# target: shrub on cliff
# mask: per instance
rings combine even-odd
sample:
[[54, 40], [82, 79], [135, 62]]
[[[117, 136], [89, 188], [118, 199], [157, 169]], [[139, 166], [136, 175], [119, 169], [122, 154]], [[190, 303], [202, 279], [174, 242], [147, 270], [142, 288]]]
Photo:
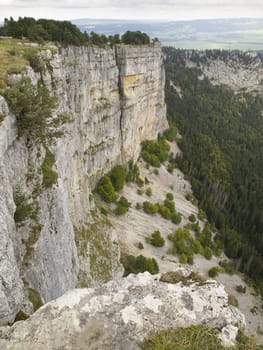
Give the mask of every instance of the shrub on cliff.
[[169, 153], [170, 147], [168, 144], [165, 139], [163, 139], [159, 141], [153, 140], [146, 140], [142, 142], [142, 150], [141, 155], [145, 162], [146, 162], [155, 167], [160, 167], [161, 163], [162, 163], [167, 160]]
[[29, 139], [33, 139], [42, 142], [51, 137], [56, 136], [56, 133], [50, 128], [51, 124], [52, 111], [56, 105], [57, 99], [49, 94], [48, 90], [40, 81], [36, 86], [32, 84], [31, 79], [22, 76], [22, 79], [15, 83], [5, 90], [4, 96], [6, 99], [11, 110], [14, 114], [16, 116], [18, 137], [25, 136]]
[[99, 182], [97, 187], [97, 191], [98, 193], [105, 202], [110, 203], [115, 202], [117, 198], [117, 196], [115, 190], [113, 186], [110, 178], [108, 175], [104, 175]]
[[150, 214], [156, 214], [158, 212], [159, 206], [156, 202], [156, 204], [146, 201], [144, 202], [143, 203], [143, 209], [145, 213]]
[[42, 173], [43, 177], [43, 186], [46, 188], [50, 188], [55, 184], [57, 183], [58, 177], [58, 173], [52, 169], [55, 163], [55, 157], [46, 146], [46, 152], [44, 160], [41, 166]]
[[131, 203], [129, 203], [127, 199], [123, 196], [122, 195], [117, 204], [116, 210], [115, 211], [116, 215], [122, 215], [126, 213], [129, 209], [130, 205], [131, 207]]
[[157, 263], [155, 259], [153, 258], [147, 258], [142, 255], [140, 255], [136, 257], [132, 255], [129, 255], [122, 257], [121, 262], [123, 265], [125, 270], [124, 275], [125, 276], [129, 275], [131, 273], [137, 274], [138, 273], [148, 271], [152, 274], [156, 274], [159, 272], [159, 268]]
[[127, 173], [126, 169], [120, 165], [116, 165], [111, 171], [109, 174], [112, 184], [114, 188], [117, 192], [122, 190], [125, 183], [125, 181]]
[[165, 241], [162, 236], [161, 237], [160, 231], [156, 230], [157, 231], [154, 231], [151, 235], [146, 238], [146, 241], [153, 245], [153, 246], [158, 247], [163, 247], [165, 243]]

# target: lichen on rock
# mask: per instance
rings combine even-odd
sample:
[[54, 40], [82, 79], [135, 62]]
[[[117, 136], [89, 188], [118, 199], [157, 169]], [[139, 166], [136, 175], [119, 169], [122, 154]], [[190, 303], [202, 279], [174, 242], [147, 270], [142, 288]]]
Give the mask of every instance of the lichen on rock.
[[[154, 331], [158, 329], [164, 329], [202, 324], [222, 330], [221, 337], [227, 345], [234, 343], [235, 338], [238, 328], [245, 325], [244, 316], [236, 309], [228, 305], [228, 297], [223, 286], [216, 282], [211, 280], [202, 285], [194, 282], [187, 286], [180, 283], [172, 284], [160, 282], [160, 275], [153, 276], [147, 272], [137, 275], [133, 275], [113, 281], [94, 289], [78, 289], [67, 292], [61, 297], [43, 306], [29, 319], [22, 323], [18, 323], [5, 332], [6, 340], [0, 340], [2, 350], [13, 349], [21, 349], [21, 344], [28, 349], [54, 349], [59, 348], [81, 350], [84, 346], [89, 349], [105, 349], [110, 350], [139, 349], [139, 344]], [[192, 300], [190, 308], [188, 302]]]

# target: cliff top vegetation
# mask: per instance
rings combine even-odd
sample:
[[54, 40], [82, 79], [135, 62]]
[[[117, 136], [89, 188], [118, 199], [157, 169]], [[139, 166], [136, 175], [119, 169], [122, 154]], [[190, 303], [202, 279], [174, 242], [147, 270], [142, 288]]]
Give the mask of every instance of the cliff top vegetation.
[[[151, 39], [147, 34], [140, 31], [128, 31], [121, 36], [118, 34], [106, 36], [105, 34], [100, 35], [94, 32], [88, 34], [85, 30], [84, 34], [80, 29], [69, 21], [60, 21], [48, 19], [42, 19], [36, 20], [30, 17], [19, 18], [16, 22], [11, 16], [10, 19], [5, 18], [4, 24], [0, 29], [0, 36], [6, 36], [21, 39], [26, 38], [31, 41], [41, 43], [41, 44], [47, 41], [52, 41], [60, 44], [64, 46], [71, 45], [79, 46], [84, 45], [91, 45], [104, 46], [108, 45], [112, 46], [117, 44], [146, 45], [151, 44]], [[159, 40], [155, 38], [152, 42], [154, 43]]]

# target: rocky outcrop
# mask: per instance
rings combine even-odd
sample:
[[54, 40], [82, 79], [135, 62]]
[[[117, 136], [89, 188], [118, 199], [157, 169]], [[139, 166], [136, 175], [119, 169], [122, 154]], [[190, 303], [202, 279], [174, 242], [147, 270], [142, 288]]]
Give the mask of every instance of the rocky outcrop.
[[[49, 89], [58, 99], [58, 105], [54, 114], [54, 121], [57, 117], [66, 116], [67, 121], [59, 129], [64, 135], [48, 145], [48, 149], [54, 156], [53, 170], [56, 174], [57, 180], [53, 186], [45, 187], [43, 181], [43, 165], [48, 151], [40, 144], [28, 143], [23, 138], [17, 139], [15, 118], [2, 96], [0, 100], [0, 112], [4, 119], [0, 124], [0, 231], [1, 238], [0, 281], [0, 324], [12, 322], [17, 312], [22, 309], [30, 313], [32, 306], [28, 301], [28, 290], [36, 296], [40, 294], [42, 301], [46, 302], [77, 286], [82, 287], [93, 286], [120, 275], [122, 271], [119, 261], [119, 248], [116, 233], [107, 220], [102, 219], [94, 204], [92, 192], [98, 179], [116, 164], [138, 158], [140, 143], [144, 138], [154, 138], [167, 127], [164, 98], [164, 74], [161, 49], [156, 46], [147, 47], [125, 47], [117, 49], [107, 49], [76, 47], [70, 47], [61, 49], [43, 50], [41, 54], [45, 69], [40, 73], [36, 73], [29, 67], [27, 74], [35, 85], [41, 79]], [[22, 198], [25, 206], [35, 213], [19, 223], [15, 223], [14, 216], [16, 210], [15, 197]]]
[[228, 297], [223, 286], [216, 282], [211, 280], [201, 283], [189, 281], [189, 285], [184, 285], [180, 282], [175, 284], [160, 282], [160, 275], [153, 276], [147, 272], [137, 275], [130, 275], [126, 278], [110, 282], [96, 289], [78, 289], [70, 291], [61, 297], [47, 304], [40, 309], [26, 321], [17, 323], [10, 329], [2, 329], [2, 339], [0, 343], [1, 349], [5, 350], [10, 349], [14, 350], [23, 349], [33, 350], [52, 349], [76, 350], [87, 348], [91, 350], [105, 349], [110, 350], [139, 349], [139, 343], [153, 331], [175, 327], [186, 327], [193, 324], [204, 324], [221, 330], [221, 337], [227, 346], [234, 343], [237, 332], [237, 326], [244, 326], [244, 316], [235, 308], [228, 305]]
[[219, 85], [225, 85], [238, 92], [246, 91], [256, 93], [263, 91], [263, 59], [262, 55], [255, 52], [232, 51], [220, 50], [178, 50], [167, 47], [163, 49], [166, 58], [169, 62], [170, 58], [180, 66], [184, 66], [190, 68], [199, 68], [203, 74], [200, 79], [206, 77], [210, 80], [212, 84]]

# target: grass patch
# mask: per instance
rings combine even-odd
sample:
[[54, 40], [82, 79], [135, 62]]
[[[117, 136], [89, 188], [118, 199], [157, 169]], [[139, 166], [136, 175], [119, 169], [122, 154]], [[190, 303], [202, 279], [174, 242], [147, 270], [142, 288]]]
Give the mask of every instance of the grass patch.
[[20, 40], [14, 39], [4, 38], [6, 39], [0, 39], [0, 63], [1, 61], [0, 70], [0, 89], [5, 87], [8, 82], [8, 74], [13, 73], [19, 73], [25, 70], [26, 66], [28, 62], [24, 56], [24, 51], [25, 47], [23, 45], [19, 45]]
[[30, 316], [21, 310], [16, 314], [16, 316], [14, 322], [14, 323], [18, 321], [23, 321], [29, 318]]
[[19, 190], [17, 190], [14, 197], [14, 201], [16, 206], [16, 210], [14, 214], [14, 218], [15, 222], [17, 225], [21, 225], [22, 223], [28, 219], [32, 219], [32, 220], [36, 221], [38, 217], [38, 207], [31, 203], [29, 203], [24, 194]]
[[180, 270], [178, 271], [173, 271], [167, 272], [163, 274], [162, 275], [160, 279], [161, 282], [176, 284], [177, 283], [182, 282], [183, 285], [188, 286], [194, 283], [204, 284], [206, 281], [206, 279], [197, 273], [193, 272], [192, 272], [187, 276], [185, 276]]
[[194, 326], [186, 328], [182, 328], [163, 330], [156, 333], [151, 336], [143, 342], [139, 347], [143, 350], [226, 350], [224, 349], [233, 350], [262, 350], [263, 348], [261, 345], [256, 345], [252, 338], [247, 337], [242, 331], [239, 331], [237, 338], [237, 342], [236, 346], [228, 348], [224, 347], [218, 337], [218, 330], [209, 328], [209, 327], [202, 325]]
[[26, 251], [24, 256], [23, 259], [23, 264], [27, 265], [30, 261], [32, 258], [34, 251], [34, 246], [35, 244], [38, 240], [39, 239], [42, 228], [42, 225], [40, 224], [35, 224], [31, 229], [27, 241], [22, 242], [24, 243], [26, 247]]
[[46, 148], [46, 152], [44, 160], [41, 166], [42, 173], [43, 177], [43, 186], [46, 188], [50, 188], [55, 184], [57, 183], [58, 175], [58, 173], [52, 169], [52, 168], [55, 163], [55, 158], [48, 148]]
[[208, 328], [207, 326], [192, 326], [188, 328], [171, 329], [158, 332], [150, 338], [144, 341], [140, 348], [143, 350], [200, 350], [223, 350], [224, 348], [221, 343], [217, 335], [218, 334], [216, 330]]
[[28, 288], [28, 298], [31, 302], [33, 306], [34, 312], [40, 308], [43, 304], [43, 302], [40, 295], [38, 291], [32, 288]]
[[3, 113], [0, 113], [0, 124], [1, 124], [5, 117]]
[[38, 56], [39, 51], [48, 49], [48, 47], [34, 47], [27, 45], [29, 42], [24, 40], [20, 40], [11, 38], [0, 38], [0, 63], [1, 61], [0, 70], [0, 89], [5, 88], [8, 84], [8, 75], [10, 74], [21, 73], [25, 71], [27, 65], [31, 65], [36, 72], [40, 72], [43, 68], [40, 58]]
[[235, 296], [231, 294], [229, 294], [228, 297], [228, 304], [235, 307], [238, 307], [239, 305], [237, 298]]

